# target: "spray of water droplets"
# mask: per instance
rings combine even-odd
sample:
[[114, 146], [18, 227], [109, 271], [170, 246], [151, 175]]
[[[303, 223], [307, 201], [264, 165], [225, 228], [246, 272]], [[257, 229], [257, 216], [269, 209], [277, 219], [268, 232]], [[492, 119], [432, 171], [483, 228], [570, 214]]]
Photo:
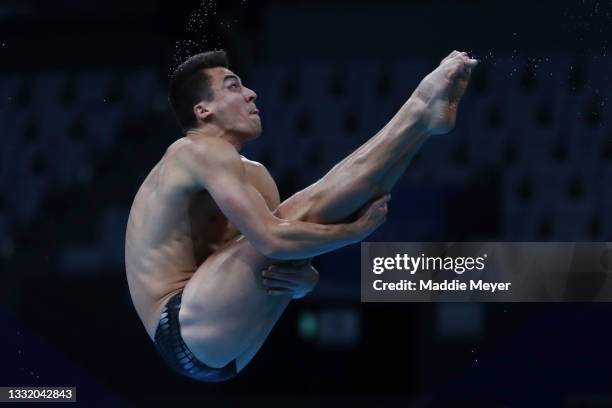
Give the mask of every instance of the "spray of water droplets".
[[180, 40], [175, 43], [174, 66], [172, 69], [192, 55], [207, 50], [221, 48], [221, 39], [216, 31], [217, 9], [216, 0], [202, 0], [197, 9], [191, 13], [187, 22], [185, 32], [185, 38]]
[[[232, 18], [222, 18], [219, 13], [216, 0], [202, 0], [197, 9], [191, 13], [187, 22], [185, 30], [185, 38], [175, 43], [174, 66], [171, 70], [188, 58], [193, 55], [204, 51], [223, 48], [223, 36], [224, 32], [229, 32], [239, 20]], [[240, 0], [240, 6], [245, 6], [248, 2], [245, 0]]]
[[536, 89], [542, 81], [553, 81], [558, 90], [563, 88], [577, 96], [586, 96], [590, 102], [588, 107], [575, 112], [578, 117], [598, 117], [599, 113], [609, 100], [608, 92], [602, 91], [610, 86], [612, 78], [612, 60], [609, 56], [610, 27], [612, 27], [612, 0], [603, 1], [595, 0], [582, 0], [571, 5], [563, 12], [563, 22], [560, 28], [578, 42], [577, 52], [545, 56], [524, 55], [520, 47], [526, 40], [519, 30], [507, 33], [510, 44], [516, 43], [511, 52], [503, 53], [506, 55], [495, 55], [491, 50], [481, 55], [475, 55], [472, 50], [468, 51], [471, 57], [479, 59], [483, 68], [498, 79], [514, 82], [517, 87]]

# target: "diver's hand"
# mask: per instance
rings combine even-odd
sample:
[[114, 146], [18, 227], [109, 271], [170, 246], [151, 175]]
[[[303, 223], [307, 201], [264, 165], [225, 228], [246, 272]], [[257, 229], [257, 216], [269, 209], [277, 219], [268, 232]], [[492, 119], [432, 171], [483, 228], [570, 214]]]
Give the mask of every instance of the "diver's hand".
[[303, 297], [314, 289], [319, 279], [319, 273], [310, 262], [291, 265], [292, 264], [272, 265], [265, 269], [262, 273], [264, 286], [267, 288], [269, 294], [273, 296], [291, 295], [292, 299], [298, 299]]
[[386, 221], [386, 218], [388, 211], [387, 205], [391, 196], [390, 194], [385, 194], [371, 201], [360, 209], [360, 210], [357, 214], [357, 219], [353, 222], [347, 225], [353, 236], [355, 242], [360, 242], [373, 232]]

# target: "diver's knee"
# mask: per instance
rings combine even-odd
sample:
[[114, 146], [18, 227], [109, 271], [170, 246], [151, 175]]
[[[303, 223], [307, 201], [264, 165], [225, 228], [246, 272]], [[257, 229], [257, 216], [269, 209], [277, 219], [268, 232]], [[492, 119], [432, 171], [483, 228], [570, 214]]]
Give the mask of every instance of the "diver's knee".
[[233, 362], [240, 353], [240, 350], [237, 343], [226, 338], [214, 337], [204, 339], [200, 339], [197, 344], [190, 347], [198, 360], [210, 367], [215, 368], [222, 368]]

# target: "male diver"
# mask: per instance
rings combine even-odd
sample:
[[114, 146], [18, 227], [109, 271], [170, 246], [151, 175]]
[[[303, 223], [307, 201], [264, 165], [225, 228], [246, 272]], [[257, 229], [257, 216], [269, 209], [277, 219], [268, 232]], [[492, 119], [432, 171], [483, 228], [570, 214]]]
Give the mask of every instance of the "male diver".
[[230, 378], [245, 367], [259, 349], [292, 298], [304, 296], [315, 285], [318, 277], [310, 262], [313, 257], [362, 240], [385, 221], [390, 192], [421, 145], [431, 136], [448, 132], [454, 127], [458, 106], [477, 61], [463, 52], [453, 51], [424, 79], [391, 120], [377, 133], [336, 165], [318, 181], [281, 203], [276, 184], [264, 166], [238, 154], [243, 144], [258, 137], [262, 130], [255, 94], [231, 71], [224, 51], [212, 51], [193, 56], [180, 65], [172, 75], [169, 100], [185, 135], [172, 144], [146, 178], [135, 197], [127, 224], [125, 255], [129, 289], [137, 312], [161, 356], [170, 367], [188, 377], [202, 381], [221, 381]]

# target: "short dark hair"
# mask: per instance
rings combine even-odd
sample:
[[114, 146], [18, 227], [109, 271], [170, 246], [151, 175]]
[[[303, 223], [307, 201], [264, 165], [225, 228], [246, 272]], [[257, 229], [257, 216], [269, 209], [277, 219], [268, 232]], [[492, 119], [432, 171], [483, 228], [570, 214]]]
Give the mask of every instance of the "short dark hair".
[[214, 95], [213, 91], [210, 85], [210, 77], [204, 70], [209, 68], [220, 67], [228, 68], [229, 64], [226, 52], [223, 50], [214, 50], [197, 54], [190, 57], [175, 69], [171, 77], [169, 93], [169, 100], [172, 108], [183, 131], [184, 132], [192, 128], [198, 127], [197, 119], [193, 111], [193, 107], [199, 102], [203, 100], [209, 101], [213, 99]]

